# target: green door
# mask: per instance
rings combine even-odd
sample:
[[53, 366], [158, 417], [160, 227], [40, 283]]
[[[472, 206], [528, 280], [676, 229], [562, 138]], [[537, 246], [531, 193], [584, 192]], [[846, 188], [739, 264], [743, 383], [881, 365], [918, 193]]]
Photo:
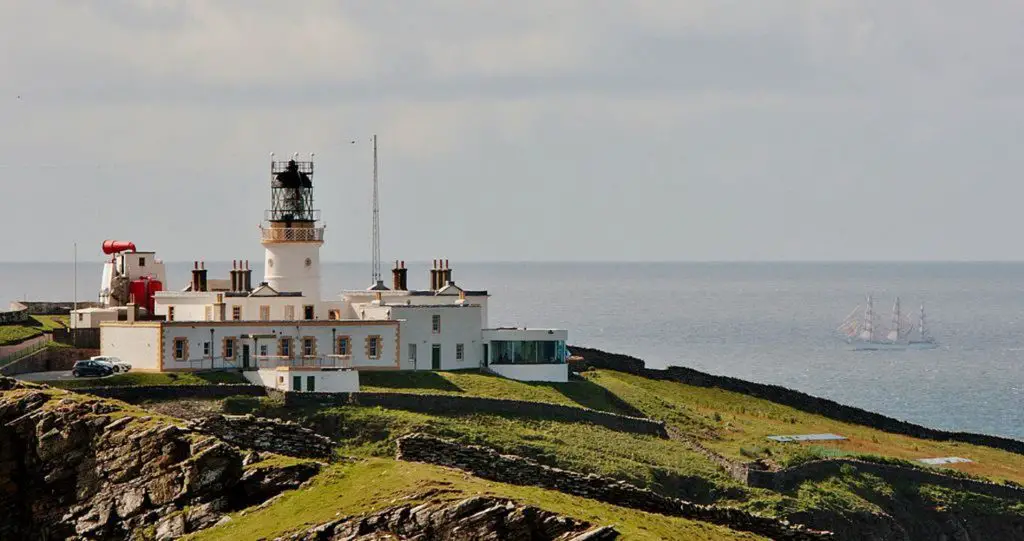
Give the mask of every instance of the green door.
[[302, 391], [302, 380], [301, 376], [293, 376], [293, 391]]
[[433, 370], [441, 370], [441, 344], [433, 344], [432, 347], [431, 359], [432, 365]]
[[307, 376], [307, 391], [310, 392], [315, 392], [316, 388], [315, 381], [315, 376]]

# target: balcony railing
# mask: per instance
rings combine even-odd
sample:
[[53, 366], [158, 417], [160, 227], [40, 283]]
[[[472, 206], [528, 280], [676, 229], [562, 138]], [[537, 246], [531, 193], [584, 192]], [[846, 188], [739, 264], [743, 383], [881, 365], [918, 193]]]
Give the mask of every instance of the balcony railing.
[[303, 356], [297, 357], [275, 356], [256, 356], [255, 359], [258, 368], [263, 368], [274, 369], [280, 367], [305, 368], [351, 368], [351, 356], [347, 355], [328, 355], [326, 356]]
[[269, 228], [261, 227], [261, 238], [263, 242], [323, 242], [324, 231], [325, 227], [303, 228]]

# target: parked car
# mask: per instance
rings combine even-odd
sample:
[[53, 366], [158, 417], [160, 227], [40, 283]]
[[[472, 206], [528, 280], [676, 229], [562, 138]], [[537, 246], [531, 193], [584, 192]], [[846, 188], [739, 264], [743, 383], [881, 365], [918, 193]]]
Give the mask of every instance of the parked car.
[[110, 365], [115, 373], [122, 373], [130, 371], [131, 365], [117, 357], [109, 356], [92, 356], [90, 360], [103, 362]]
[[114, 371], [111, 365], [101, 361], [89, 360], [82, 360], [75, 363], [72, 370], [72, 376], [77, 377], [96, 376], [103, 377], [112, 375]]

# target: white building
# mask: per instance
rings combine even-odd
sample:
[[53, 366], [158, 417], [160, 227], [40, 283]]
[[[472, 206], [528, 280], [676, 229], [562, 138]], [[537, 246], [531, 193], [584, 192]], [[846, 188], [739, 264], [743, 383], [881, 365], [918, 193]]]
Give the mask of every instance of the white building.
[[335, 300], [320, 300], [320, 250], [325, 238], [318, 210], [313, 210], [313, 161], [271, 161], [271, 209], [266, 212], [260, 238], [266, 252], [264, 281], [253, 285], [248, 263], [236, 262], [228, 280], [208, 279], [205, 264], [195, 263], [189, 285], [178, 291], [166, 290], [165, 268], [152, 252], [137, 252], [133, 243], [105, 241], [104, 252], [112, 257], [105, 266], [101, 291], [101, 308], [76, 311], [70, 320], [81, 327], [101, 327], [101, 354], [120, 357], [142, 371], [188, 371], [223, 368], [241, 368], [252, 381], [285, 390], [316, 391], [358, 391], [358, 370], [449, 370], [482, 368], [507, 377], [528, 381], [568, 381], [566, 330], [489, 328], [487, 291], [466, 291], [454, 283], [448, 262], [436, 260], [430, 272], [430, 289], [409, 291], [404, 261], [395, 263], [391, 290], [380, 283], [368, 290], [345, 291]]

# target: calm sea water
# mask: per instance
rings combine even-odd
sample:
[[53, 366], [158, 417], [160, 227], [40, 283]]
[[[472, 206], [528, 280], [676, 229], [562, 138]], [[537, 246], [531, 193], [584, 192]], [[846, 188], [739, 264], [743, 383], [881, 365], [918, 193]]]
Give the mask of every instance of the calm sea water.
[[[1024, 264], [712, 264], [686, 263], [620, 264], [507, 263], [501, 264], [459, 264], [453, 269], [455, 282], [469, 289], [487, 289], [491, 294], [490, 323], [568, 328], [572, 343], [636, 355], [653, 367], [675, 364], [751, 380], [778, 384], [932, 427], [997, 434], [1024, 439]], [[834, 338], [833, 330], [870, 291], [885, 322], [893, 296], [899, 294], [906, 310], [925, 302], [931, 330], [942, 348], [928, 351], [852, 352]], [[73, 298], [73, 265], [62, 263], [0, 264], [0, 299], [61, 300]], [[324, 264], [323, 292], [369, 286], [368, 264]], [[96, 298], [100, 273], [100, 263], [78, 263], [79, 299]], [[168, 264], [172, 285], [182, 287], [188, 279], [188, 264]], [[427, 264], [411, 265], [409, 285], [422, 288], [427, 282]], [[230, 263], [208, 264], [211, 277], [226, 277]], [[254, 268], [254, 279], [258, 281], [263, 268]]]

